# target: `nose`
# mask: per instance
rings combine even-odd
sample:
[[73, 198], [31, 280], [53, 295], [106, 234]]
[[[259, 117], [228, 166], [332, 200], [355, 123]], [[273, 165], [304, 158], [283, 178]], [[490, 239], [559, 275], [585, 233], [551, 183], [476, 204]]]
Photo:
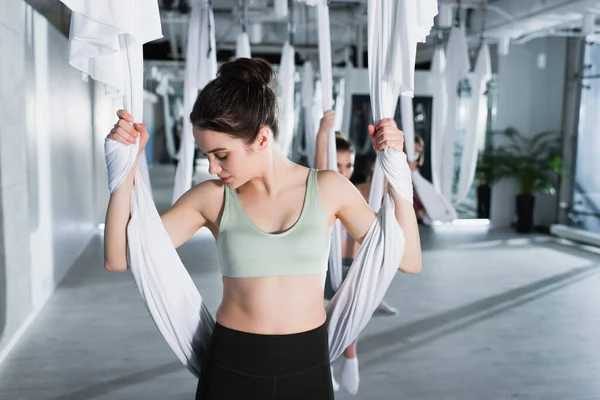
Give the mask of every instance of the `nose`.
[[209, 174], [213, 175], [217, 175], [218, 173], [222, 171], [222, 169], [218, 163], [219, 162], [213, 161], [209, 161]]
[[217, 175], [222, 169], [219, 164], [219, 163], [214, 160], [209, 160], [209, 174], [213, 175]]

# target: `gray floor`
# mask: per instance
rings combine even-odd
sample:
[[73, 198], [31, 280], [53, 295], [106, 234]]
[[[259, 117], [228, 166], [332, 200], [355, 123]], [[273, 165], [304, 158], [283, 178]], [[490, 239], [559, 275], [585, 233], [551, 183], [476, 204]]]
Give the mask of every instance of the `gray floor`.
[[[482, 400], [503, 399], [583, 400], [600, 399], [600, 255], [544, 236], [518, 237], [506, 231], [457, 230], [440, 232], [423, 231], [424, 271], [418, 276], [396, 276], [386, 300], [402, 311], [398, 317], [374, 317], [359, 341], [361, 387], [357, 397], [338, 392], [337, 399], [432, 399]], [[102, 269], [102, 243], [99, 235], [89, 246], [21, 341], [0, 369], [0, 399], [51, 400], [192, 399], [196, 383], [191, 375], [180, 366], [162, 340], [144, 308], [130, 274], [109, 274]], [[181, 256], [212, 310], [216, 309], [221, 293], [221, 287], [214, 242], [204, 231], [181, 248]], [[167, 204], [169, 174], [154, 172], [155, 190], [161, 207]]]

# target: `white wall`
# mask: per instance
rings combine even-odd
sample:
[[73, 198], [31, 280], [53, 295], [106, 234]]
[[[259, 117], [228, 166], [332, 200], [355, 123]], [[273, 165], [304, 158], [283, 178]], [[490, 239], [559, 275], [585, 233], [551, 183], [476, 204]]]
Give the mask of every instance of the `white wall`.
[[0, 9], [0, 54], [10, 56], [0, 58], [0, 160], [1, 238], [0, 273], [0, 361], [27, 324], [51, 294], [94, 234], [98, 234], [97, 225], [103, 218], [108, 197], [102, 148], [103, 138], [114, 122], [114, 103], [105, 97], [98, 95], [92, 84], [83, 82], [79, 73], [67, 63], [68, 41], [43, 18], [22, 0], [3, 0]]
[[[562, 128], [563, 99], [566, 81], [566, 46], [567, 42], [565, 38], [540, 38], [521, 45], [511, 45], [509, 55], [498, 57], [498, 103], [495, 129], [502, 129], [512, 126], [525, 136], [531, 136], [543, 131], [553, 131], [560, 132]], [[515, 199], [518, 189], [515, 183], [510, 181], [502, 181], [494, 187], [492, 196], [491, 215], [492, 224], [496, 226], [508, 226], [513, 220], [515, 212]], [[556, 197], [547, 195], [536, 195], [535, 225], [550, 226], [555, 220], [557, 213]], [[546, 55], [546, 66], [542, 70], [538, 66], [538, 56], [542, 53]]]

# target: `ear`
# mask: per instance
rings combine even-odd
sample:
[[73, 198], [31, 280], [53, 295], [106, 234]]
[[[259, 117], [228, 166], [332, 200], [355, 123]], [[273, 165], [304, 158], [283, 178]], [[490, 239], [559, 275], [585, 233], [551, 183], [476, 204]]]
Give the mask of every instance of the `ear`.
[[267, 149], [273, 137], [272, 133], [268, 127], [262, 127], [259, 131], [256, 137], [255, 142], [256, 149], [259, 150]]

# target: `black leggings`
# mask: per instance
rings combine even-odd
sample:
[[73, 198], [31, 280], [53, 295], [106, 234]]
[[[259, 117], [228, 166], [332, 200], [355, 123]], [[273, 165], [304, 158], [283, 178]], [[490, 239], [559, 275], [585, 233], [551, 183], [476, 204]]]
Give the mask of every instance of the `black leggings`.
[[214, 330], [207, 358], [204, 363], [196, 394], [196, 400], [237, 400], [241, 399], [264, 400], [334, 400], [330, 368], [327, 328], [323, 325], [311, 331], [286, 335], [264, 335], [242, 332], [227, 328], [217, 323]]

